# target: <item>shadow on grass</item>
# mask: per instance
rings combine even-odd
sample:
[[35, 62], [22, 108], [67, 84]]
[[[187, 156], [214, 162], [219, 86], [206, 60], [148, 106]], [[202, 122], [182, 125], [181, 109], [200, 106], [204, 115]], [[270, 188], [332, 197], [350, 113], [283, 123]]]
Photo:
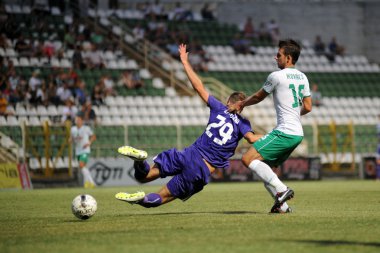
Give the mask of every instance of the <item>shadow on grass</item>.
[[150, 215], [183, 215], [200, 214], [216, 214], [229, 215], [233, 215], [250, 214], [261, 214], [263, 213], [252, 211], [217, 211], [213, 212], [175, 212], [159, 213], [155, 213]]
[[318, 244], [316, 245], [325, 246], [365, 246], [376, 247], [380, 247], [380, 242], [363, 242], [353, 241], [335, 240], [290, 240], [293, 241], [303, 243]]

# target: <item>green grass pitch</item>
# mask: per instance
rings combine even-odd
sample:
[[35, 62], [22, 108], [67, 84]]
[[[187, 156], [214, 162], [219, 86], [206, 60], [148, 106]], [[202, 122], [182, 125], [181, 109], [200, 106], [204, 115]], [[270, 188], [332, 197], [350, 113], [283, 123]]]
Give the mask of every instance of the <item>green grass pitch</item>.
[[[294, 213], [285, 215], [268, 215], [273, 202], [261, 183], [246, 183], [210, 184], [201, 192], [186, 202], [176, 201], [157, 208], [147, 209], [137, 205], [131, 205], [114, 199], [114, 194], [120, 191], [129, 191], [142, 190], [149, 192], [159, 190], [158, 186], [145, 186], [121, 188], [100, 188], [89, 190], [78, 188], [49, 189], [26, 191], [0, 191], [0, 253], [23, 252], [29, 253], [54, 252], [74, 253], [79, 252], [129, 252], [133, 253], [146, 252], [192, 252], [196, 253], [211, 252], [219, 253], [244, 252], [277, 252], [281, 253], [302, 252], [380, 252], [380, 182], [370, 181], [312, 181], [308, 182], [287, 182], [295, 191], [295, 198], [288, 203], [294, 208]], [[88, 193], [95, 197], [98, 203], [98, 212], [90, 219], [82, 222], [71, 214], [71, 201], [77, 194]]]

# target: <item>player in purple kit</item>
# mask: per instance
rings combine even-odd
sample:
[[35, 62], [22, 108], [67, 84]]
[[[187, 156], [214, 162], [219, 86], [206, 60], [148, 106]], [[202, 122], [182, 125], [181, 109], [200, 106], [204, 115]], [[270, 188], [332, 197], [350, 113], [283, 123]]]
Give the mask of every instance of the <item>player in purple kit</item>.
[[147, 195], [143, 192], [130, 193], [120, 192], [115, 195], [116, 199], [128, 202], [132, 204], [136, 203], [147, 208], [159, 206], [178, 198], [184, 201], [203, 189], [204, 186], [208, 184], [210, 175], [214, 172], [216, 168], [228, 168], [229, 164], [229, 159], [234, 153], [239, 141], [244, 137], [248, 142], [252, 143], [260, 138], [262, 135], [254, 135], [248, 120], [244, 118], [239, 113], [228, 113], [230, 106], [245, 99], [244, 93], [239, 92], [235, 92], [230, 95], [225, 105], [209, 94], [202, 82], [192, 68], [188, 60], [188, 54], [186, 51], [186, 45], [181, 44], [179, 48], [180, 57], [187, 75], [194, 89], [210, 109], [210, 115], [207, 127], [203, 134], [190, 146], [181, 151], [174, 149], [167, 150], [157, 155], [154, 159], [154, 163], [151, 167], [145, 160], [147, 157], [147, 152], [128, 146], [119, 147], [118, 152], [135, 160], [134, 164], [135, 172], [135, 178], [140, 182], [149, 182], [161, 177], [174, 176], [158, 193], [151, 193]]

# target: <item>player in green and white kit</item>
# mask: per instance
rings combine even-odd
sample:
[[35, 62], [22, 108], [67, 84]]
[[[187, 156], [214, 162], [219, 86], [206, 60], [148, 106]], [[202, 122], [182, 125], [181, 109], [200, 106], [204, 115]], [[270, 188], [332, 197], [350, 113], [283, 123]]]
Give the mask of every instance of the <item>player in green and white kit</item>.
[[72, 126], [71, 131], [71, 140], [75, 145], [75, 153], [78, 160], [80, 169], [83, 176], [84, 181], [83, 183], [85, 188], [94, 188], [96, 185], [93, 179], [89, 170], [86, 166], [91, 151], [90, 147], [92, 143], [96, 140], [96, 135], [94, 134], [89, 126], [83, 124], [83, 119], [84, 115], [81, 111], [76, 114], [75, 120], [75, 126]]
[[306, 75], [295, 68], [296, 63], [300, 54], [301, 48], [299, 44], [293, 40], [290, 39], [279, 42], [279, 49], [275, 59], [280, 70], [271, 73], [261, 89], [240, 103], [230, 110], [242, 110], [245, 106], [249, 106], [260, 102], [272, 92], [277, 116], [277, 126], [269, 133], [261, 138], [256, 142], [250, 148], [242, 157], [243, 163], [255, 173], [264, 182], [264, 186], [275, 200], [271, 213], [284, 213], [292, 211], [286, 202], [294, 196], [294, 191], [283, 184], [272, 170], [270, 166], [277, 166], [284, 162], [292, 152], [301, 142], [303, 138], [303, 131], [300, 116], [309, 113], [312, 109], [312, 101], [310, 95], [309, 83]]

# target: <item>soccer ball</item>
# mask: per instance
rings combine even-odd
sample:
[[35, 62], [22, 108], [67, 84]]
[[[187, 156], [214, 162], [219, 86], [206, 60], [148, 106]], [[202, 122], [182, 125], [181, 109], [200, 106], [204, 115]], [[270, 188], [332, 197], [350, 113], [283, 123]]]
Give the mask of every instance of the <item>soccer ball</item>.
[[95, 198], [90, 195], [86, 194], [76, 196], [73, 200], [71, 205], [72, 213], [78, 218], [84, 220], [88, 219], [94, 215], [97, 210], [97, 203], [95, 199]]

